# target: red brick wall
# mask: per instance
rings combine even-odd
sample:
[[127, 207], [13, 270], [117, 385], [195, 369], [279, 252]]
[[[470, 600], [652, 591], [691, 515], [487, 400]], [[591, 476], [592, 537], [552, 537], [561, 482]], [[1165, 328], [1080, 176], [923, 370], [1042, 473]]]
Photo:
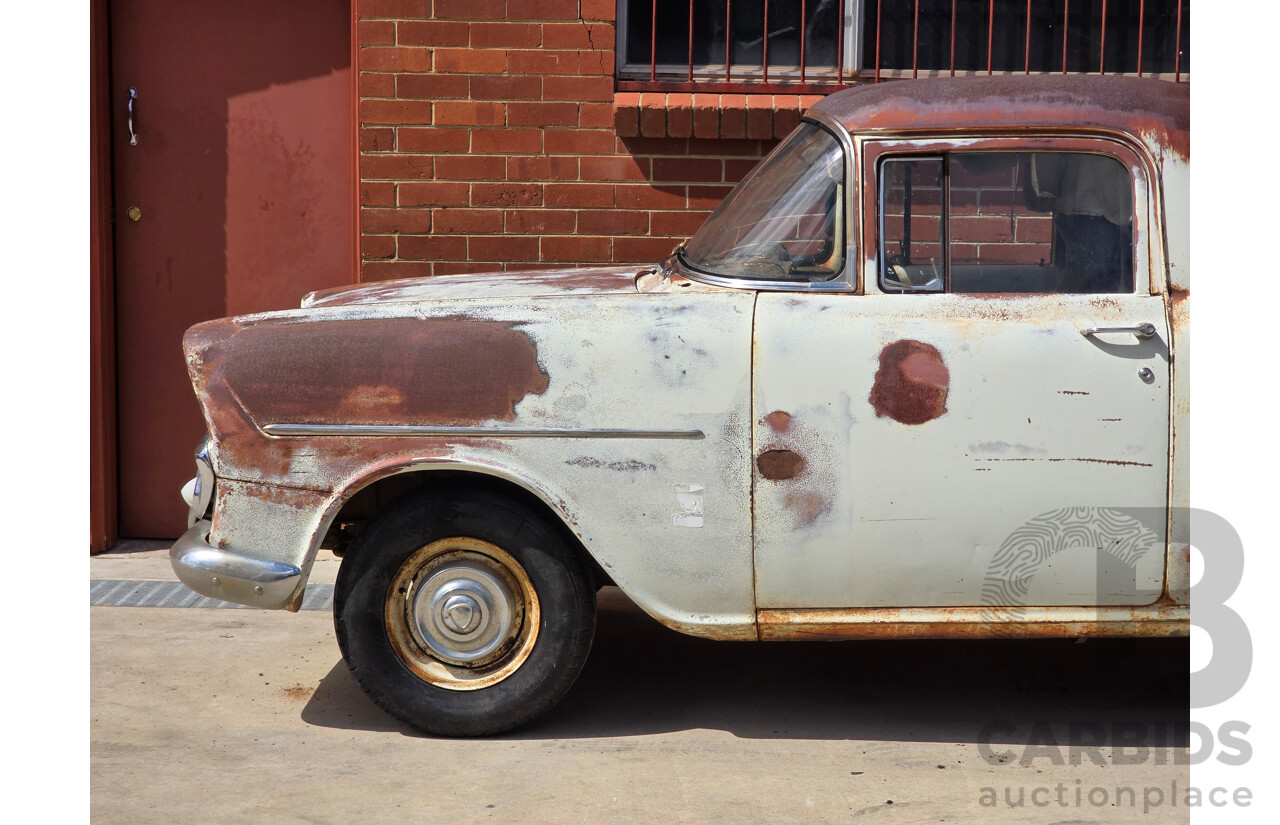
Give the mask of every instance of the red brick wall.
[[693, 108], [677, 94], [645, 102], [635, 126], [614, 122], [615, 0], [356, 0], [359, 46], [360, 243], [363, 281], [459, 272], [587, 264], [656, 262], [696, 229], [729, 189], [757, 163], [795, 119], [795, 110], [754, 113], [724, 96], [726, 132], [738, 138], [650, 137], [645, 135], [708, 134], [720, 117], [719, 104]]
[[[967, 171], [962, 164], [953, 164], [951, 169], [950, 216], [950, 260], [953, 265], [985, 263], [1037, 264], [1052, 259], [1052, 215], [1031, 210], [1024, 194], [1025, 181], [1016, 168], [980, 174]], [[913, 261], [941, 260], [941, 188], [917, 180], [912, 191], [911, 252]], [[884, 231], [890, 254], [899, 250], [904, 234], [903, 187], [899, 184], [890, 187], [885, 208]], [[930, 161], [923, 161], [923, 175], [937, 174]]]

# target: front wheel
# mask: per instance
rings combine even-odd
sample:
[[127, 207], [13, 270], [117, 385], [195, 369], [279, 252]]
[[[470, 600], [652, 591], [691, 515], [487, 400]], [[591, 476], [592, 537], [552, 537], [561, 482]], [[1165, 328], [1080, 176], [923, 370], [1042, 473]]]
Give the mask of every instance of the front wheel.
[[335, 588], [334, 619], [339, 648], [358, 683], [379, 707], [412, 726], [430, 734], [457, 736], [494, 734], [521, 725], [551, 708], [567, 691], [584, 665], [595, 629], [595, 595], [591, 577], [570, 545], [542, 514], [523, 502], [488, 491], [443, 491], [424, 488], [395, 501], [357, 536], [343, 562]]

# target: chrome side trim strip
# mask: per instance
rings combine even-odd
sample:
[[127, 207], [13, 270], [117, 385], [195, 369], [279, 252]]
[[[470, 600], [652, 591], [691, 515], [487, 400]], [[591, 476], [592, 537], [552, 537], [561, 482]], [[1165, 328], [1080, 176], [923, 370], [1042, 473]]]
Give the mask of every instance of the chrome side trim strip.
[[525, 429], [460, 426], [375, 425], [277, 424], [263, 425], [263, 432], [272, 437], [315, 436], [391, 437], [399, 436], [426, 437], [532, 438], [622, 438], [645, 439], [701, 439], [706, 436], [699, 430], [584, 429], [554, 428]]

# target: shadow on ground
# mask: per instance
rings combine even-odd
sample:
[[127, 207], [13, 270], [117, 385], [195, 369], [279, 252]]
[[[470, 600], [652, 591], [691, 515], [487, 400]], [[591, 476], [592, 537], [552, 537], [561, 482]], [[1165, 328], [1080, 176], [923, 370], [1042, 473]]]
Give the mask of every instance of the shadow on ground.
[[[1026, 744], [1035, 725], [1047, 722], [1059, 742], [1066, 741], [1068, 727], [1084, 728], [1091, 743], [1104, 746], [1136, 729], [1163, 746], [1187, 747], [1189, 642], [1185, 639], [1025, 640], [922, 640], [786, 643], [730, 643], [691, 638], [662, 627], [616, 592], [603, 594], [595, 643], [582, 675], [566, 697], [546, 716], [502, 738], [543, 739], [620, 737], [713, 728], [744, 738], [841, 739]], [[311, 725], [419, 735], [373, 706], [340, 660], [322, 680], [301, 715]]]

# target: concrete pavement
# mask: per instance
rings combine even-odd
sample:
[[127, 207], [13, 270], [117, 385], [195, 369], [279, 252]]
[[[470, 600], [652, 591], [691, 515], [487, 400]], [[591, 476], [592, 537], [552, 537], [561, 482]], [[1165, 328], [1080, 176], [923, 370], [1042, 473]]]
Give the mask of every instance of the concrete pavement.
[[[340, 659], [328, 611], [280, 613], [255, 610], [91, 607], [91, 809], [96, 823], [299, 823], [508, 822], [535, 823], [954, 822], [1064, 823], [1189, 821], [1186, 806], [1152, 805], [1151, 788], [1187, 787], [1189, 767], [1170, 763], [1183, 749], [1154, 748], [1143, 758], [1111, 747], [1122, 731], [1142, 730], [1150, 744], [1187, 716], [1187, 678], [1162, 674], [1156, 663], [1186, 655], [1186, 642], [901, 642], [745, 644], [707, 642], [668, 632], [610, 587], [602, 592], [598, 636], [586, 669], [568, 696], [548, 716], [514, 733], [479, 741], [421, 737], [378, 710], [360, 691]], [[92, 579], [171, 579], [162, 546], [134, 546], [90, 561]], [[318, 561], [315, 582], [331, 582], [339, 562], [331, 557]], [[1100, 730], [1102, 747], [1078, 749], [1073, 766], [1067, 738], [1088, 742]], [[1108, 792], [1105, 804], [1089, 803], [1096, 788]]]

